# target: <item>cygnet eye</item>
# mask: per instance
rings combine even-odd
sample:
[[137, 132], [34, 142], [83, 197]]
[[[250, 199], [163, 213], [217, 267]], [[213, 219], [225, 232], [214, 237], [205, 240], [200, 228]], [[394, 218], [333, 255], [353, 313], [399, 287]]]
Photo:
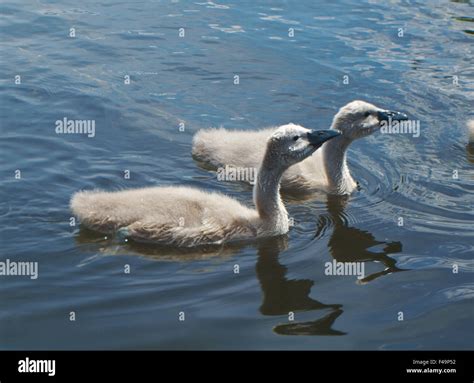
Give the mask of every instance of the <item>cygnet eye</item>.
[[297, 135], [293, 137], [293, 140], [296, 141], [301, 137]]

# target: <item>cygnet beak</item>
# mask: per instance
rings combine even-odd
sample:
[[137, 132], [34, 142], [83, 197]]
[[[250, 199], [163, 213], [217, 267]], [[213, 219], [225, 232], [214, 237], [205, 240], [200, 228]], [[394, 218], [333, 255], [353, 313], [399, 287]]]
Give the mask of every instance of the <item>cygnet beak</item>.
[[395, 111], [384, 110], [382, 111], [378, 111], [377, 114], [379, 121], [403, 121], [408, 120], [408, 116], [404, 113], [399, 112]]
[[336, 137], [341, 135], [340, 131], [333, 129], [329, 129], [331, 130], [313, 130], [307, 133], [307, 137], [310, 144], [314, 146], [320, 146], [325, 142]]

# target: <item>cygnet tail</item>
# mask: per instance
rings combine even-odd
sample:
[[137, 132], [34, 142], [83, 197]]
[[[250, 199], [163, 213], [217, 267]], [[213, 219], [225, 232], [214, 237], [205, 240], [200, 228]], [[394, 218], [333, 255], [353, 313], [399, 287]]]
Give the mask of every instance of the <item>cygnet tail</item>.
[[205, 130], [201, 130], [196, 133], [193, 138], [192, 145], [192, 155], [198, 160], [212, 167], [218, 167], [221, 165], [215, 161], [213, 156], [213, 152], [215, 152], [215, 148], [213, 148], [213, 144], [216, 140], [215, 134], [216, 130], [214, 129], [207, 129]]
[[91, 229], [104, 233], [112, 233], [121, 225], [110, 217], [108, 209], [104, 206], [104, 202], [101, 196], [105, 193], [97, 191], [81, 191], [74, 194], [70, 202], [70, 207], [75, 217], [77, 217], [83, 225]]
[[467, 126], [469, 138], [469, 142], [470, 144], [474, 144], [474, 119], [472, 119], [467, 121]]

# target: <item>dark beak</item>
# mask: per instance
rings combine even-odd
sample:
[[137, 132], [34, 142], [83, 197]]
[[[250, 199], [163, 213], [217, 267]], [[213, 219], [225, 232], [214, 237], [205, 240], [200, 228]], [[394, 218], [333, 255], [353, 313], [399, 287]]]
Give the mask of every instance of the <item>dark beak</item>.
[[320, 146], [325, 142], [336, 137], [341, 135], [341, 132], [337, 130], [332, 129], [330, 130], [313, 130], [307, 133], [307, 137], [310, 144], [314, 146]]
[[386, 110], [384, 111], [379, 111], [377, 112], [379, 121], [403, 121], [408, 120], [408, 116], [405, 114], [400, 112], [394, 111], [390, 111]]

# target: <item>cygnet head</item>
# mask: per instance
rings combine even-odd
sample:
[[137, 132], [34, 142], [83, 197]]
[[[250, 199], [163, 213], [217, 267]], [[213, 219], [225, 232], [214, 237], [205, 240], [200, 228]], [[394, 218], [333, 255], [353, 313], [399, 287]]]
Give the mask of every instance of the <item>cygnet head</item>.
[[285, 170], [289, 167], [297, 163], [302, 161], [311, 155], [327, 141], [342, 134], [336, 129], [326, 130], [310, 130], [298, 125], [289, 124], [280, 127], [273, 133], [268, 142], [267, 147], [267, 152], [272, 160], [281, 170]]
[[399, 112], [381, 109], [374, 105], [363, 101], [357, 100], [349, 103], [341, 108], [334, 117], [332, 127], [341, 131], [343, 137], [351, 141], [360, 138], [367, 136], [378, 130], [381, 126], [382, 122], [398, 121], [407, 120], [408, 118], [406, 114]]

